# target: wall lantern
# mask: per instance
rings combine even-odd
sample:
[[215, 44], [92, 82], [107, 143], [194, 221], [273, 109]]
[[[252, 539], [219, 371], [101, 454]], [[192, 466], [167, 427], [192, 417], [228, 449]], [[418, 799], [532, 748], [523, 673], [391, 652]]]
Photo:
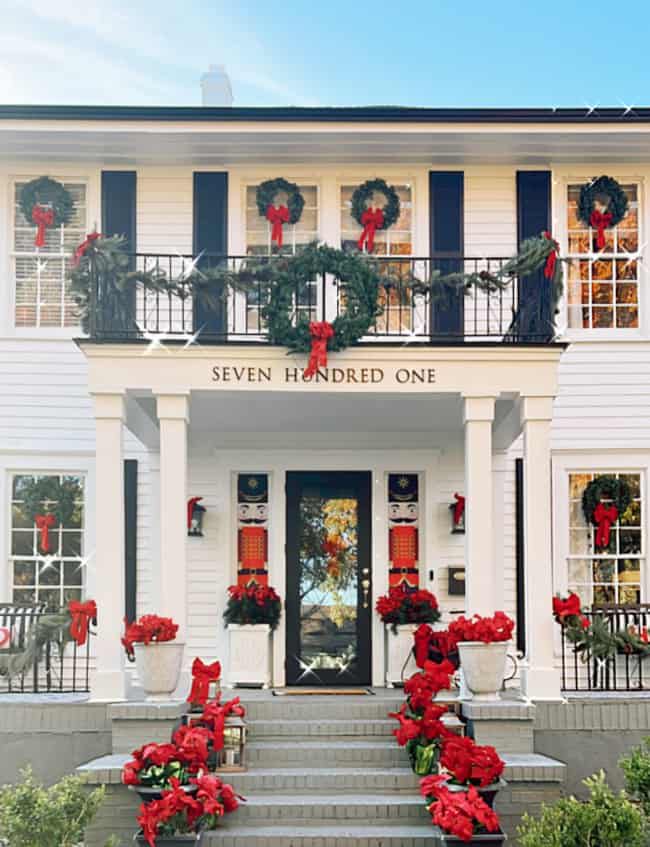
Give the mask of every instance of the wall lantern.
[[187, 502], [187, 534], [191, 537], [203, 537], [203, 517], [207, 509], [198, 502], [204, 498], [200, 497], [192, 497]]
[[224, 745], [221, 751], [219, 751], [219, 760], [218, 769], [222, 771], [246, 771], [245, 760], [246, 730], [246, 723], [241, 717], [235, 716], [229, 716], [226, 720], [224, 728]]
[[454, 493], [455, 502], [449, 505], [452, 526], [451, 531], [452, 534], [461, 534], [465, 533], [465, 497], [457, 493]]

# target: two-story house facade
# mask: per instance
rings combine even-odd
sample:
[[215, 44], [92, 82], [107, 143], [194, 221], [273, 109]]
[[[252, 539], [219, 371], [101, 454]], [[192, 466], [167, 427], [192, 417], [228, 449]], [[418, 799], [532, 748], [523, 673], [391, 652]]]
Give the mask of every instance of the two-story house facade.
[[[127, 697], [130, 682], [120, 642], [124, 618], [154, 610], [179, 622], [187, 670], [195, 656], [228, 664], [228, 639], [222, 620], [228, 586], [251, 575], [263, 576], [284, 598], [283, 618], [273, 637], [272, 685], [384, 685], [387, 636], [374, 608], [376, 598], [403, 577], [436, 593], [444, 614], [506, 612], [516, 618], [522, 683], [531, 699], [557, 699], [564, 681], [550, 599], [574, 589], [586, 603], [639, 604], [649, 596], [645, 545], [648, 462], [649, 334], [645, 264], [650, 111], [517, 110], [2, 107], [0, 111], [0, 254], [1, 325], [0, 430], [0, 582], [6, 602], [58, 606], [73, 598], [94, 597], [99, 611], [91, 693], [102, 700]], [[299, 220], [280, 222], [283, 255], [293, 255], [314, 241], [357, 253], [364, 226], [354, 214], [358, 189], [382, 179], [397, 199], [395, 219], [373, 233], [372, 255], [388, 277], [407, 281], [380, 288], [381, 312], [370, 329], [305, 378], [308, 352], [293, 353], [270, 337], [261, 294], [216, 282], [212, 300], [178, 292], [197, 269], [232, 268], [278, 253], [278, 228], [259, 207], [260, 185], [281, 178], [294, 185], [302, 200]], [[91, 232], [125, 236], [130, 270], [160, 273], [182, 286], [172, 293], [135, 281], [129, 322], [116, 321], [100, 270], [92, 285], [88, 325], [82, 329], [70, 285], [71, 255]], [[541, 270], [494, 290], [431, 292], [438, 274], [496, 272], [531, 238], [546, 231], [558, 242], [565, 288], [555, 310], [548, 278]], [[597, 548], [580, 506], [588, 483], [603, 473], [625, 479], [633, 504], [613, 525], [609, 545]], [[45, 556], [41, 531], [26, 509], [24, 493], [43, 477], [76, 485], [76, 508], [53, 528]], [[331, 323], [349, 307], [335, 275], [323, 273], [298, 285], [286, 314]], [[600, 232], [579, 216], [580, 189], [602, 175], [613, 179], [626, 199], [626, 215]], [[62, 187], [72, 206], [66, 222], [46, 224], [38, 246], [38, 223], [24, 215], [24, 188], [45, 175]], [[343, 521], [353, 549], [342, 571], [329, 568], [322, 540]], [[392, 532], [398, 525], [415, 527], [417, 543], [410, 561], [397, 561]], [[200, 497], [203, 535], [188, 535], [188, 500]], [[465, 498], [464, 532], [453, 531], [455, 494]], [[248, 559], [246, 538], [261, 544]]]

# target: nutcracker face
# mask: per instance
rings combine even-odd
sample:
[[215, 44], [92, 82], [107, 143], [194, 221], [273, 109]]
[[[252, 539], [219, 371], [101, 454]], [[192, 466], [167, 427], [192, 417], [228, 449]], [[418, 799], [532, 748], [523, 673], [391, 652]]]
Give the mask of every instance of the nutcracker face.
[[240, 526], [265, 525], [268, 520], [268, 503], [238, 503], [238, 519]]
[[399, 502], [389, 502], [388, 507], [388, 517], [390, 526], [403, 525], [417, 525], [419, 514], [419, 508], [418, 503], [411, 502], [407, 503]]

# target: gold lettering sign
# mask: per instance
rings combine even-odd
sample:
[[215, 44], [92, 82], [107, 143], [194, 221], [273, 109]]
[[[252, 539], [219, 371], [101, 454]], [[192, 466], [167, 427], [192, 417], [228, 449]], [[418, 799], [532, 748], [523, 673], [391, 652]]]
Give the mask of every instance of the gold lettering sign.
[[280, 381], [287, 384], [322, 385], [373, 385], [391, 383], [398, 386], [405, 385], [431, 385], [436, 383], [436, 367], [399, 367], [388, 370], [380, 367], [329, 367], [318, 370], [314, 376], [305, 378], [303, 367], [286, 366], [274, 372], [273, 366], [215, 365], [212, 368], [212, 382], [222, 384], [247, 384], [256, 385], [274, 382], [274, 376]]

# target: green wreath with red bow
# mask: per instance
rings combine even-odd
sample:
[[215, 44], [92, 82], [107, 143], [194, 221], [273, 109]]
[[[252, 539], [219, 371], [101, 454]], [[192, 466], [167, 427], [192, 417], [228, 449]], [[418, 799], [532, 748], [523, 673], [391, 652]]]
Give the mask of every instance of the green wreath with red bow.
[[[582, 506], [585, 519], [596, 527], [595, 542], [595, 547], [599, 549], [608, 549], [610, 541], [611, 527], [627, 509], [632, 499], [629, 486], [625, 480], [607, 475], [602, 475], [594, 478], [585, 488], [582, 498]], [[603, 500], [611, 501], [606, 504]]]
[[611, 177], [603, 175], [582, 186], [580, 192], [577, 214], [579, 220], [587, 226], [596, 230], [596, 241], [598, 249], [602, 250], [605, 246], [605, 230], [615, 226], [625, 217], [628, 209], [628, 198], [618, 181]]
[[72, 216], [74, 208], [74, 204], [71, 194], [61, 183], [46, 176], [43, 176], [26, 183], [20, 191], [19, 206], [24, 217], [27, 221], [36, 225], [37, 229], [34, 243], [37, 248], [45, 246], [46, 231], [48, 227], [57, 226], [68, 223]]
[[[400, 200], [395, 188], [387, 184], [385, 180], [379, 179], [369, 180], [357, 187], [353, 193], [351, 202], [352, 206], [351, 212], [353, 217], [363, 229], [357, 244], [359, 250], [362, 250], [365, 244], [368, 253], [373, 253], [375, 236], [377, 231], [387, 229], [396, 223], [400, 215]], [[375, 194], [382, 194], [386, 201], [385, 206], [375, 208], [368, 206]]]
[[78, 501], [82, 496], [82, 491], [78, 482], [72, 479], [60, 480], [56, 477], [42, 477], [34, 479], [30, 482], [23, 485], [20, 496], [23, 502], [23, 511], [27, 518], [35, 524], [40, 533], [39, 545], [42, 552], [48, 554], [50, 550], [49, 531], [62, 524], [69, 523], [73, 515]]
[[[256, 187], [256, 204], [260, 216], [265, 218], [271, 225], [271, 239], [280, 249], [283, 244], [283, 224], [295, 224], [301, 219], [305, 201], [298, 185], [290, 182], [283, 178], [277, 178], [263, 182]], [[276, 205], [277, 196], [282, 193], [287, 194], [287, 204]]]

